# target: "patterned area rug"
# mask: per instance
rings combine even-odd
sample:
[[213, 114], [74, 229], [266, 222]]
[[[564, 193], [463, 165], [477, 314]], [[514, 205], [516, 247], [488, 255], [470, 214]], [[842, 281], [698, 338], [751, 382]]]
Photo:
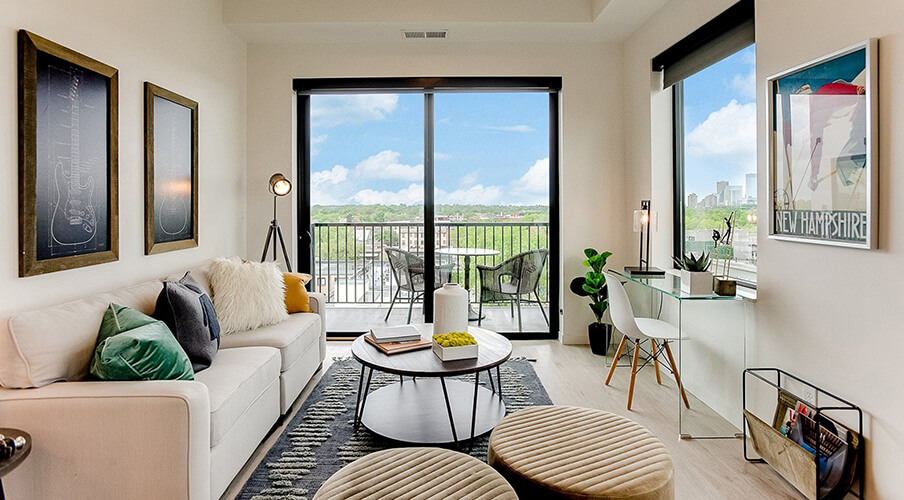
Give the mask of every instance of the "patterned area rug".
[[[367, 454], [384, 449], [407, 445], [384, 439], [372, 433], [362, 426], [356, 431], [352, 428], [358, 381], [362, 366], [353, 359], [344, 358], [335, 360], [243, 488], [238, 498], [242, 500], [309, 500], [323, 483], [343, 466]], [[551, 400], [528, 360], [521, 358], [510, 360], [501, 366], [501, 376], [503, 380], [503, 396], [508, 414], [530, 406], [551, 404]], [[375, 371], [370, 391], [398, 381], [398, 376]], [[489, 434], [476, 438], [471, 455], [486, 461]], [[456, 378], [473, 383], [473, 374]], [[480, 382], [483, 386], [488, 384], [484, 375]]]

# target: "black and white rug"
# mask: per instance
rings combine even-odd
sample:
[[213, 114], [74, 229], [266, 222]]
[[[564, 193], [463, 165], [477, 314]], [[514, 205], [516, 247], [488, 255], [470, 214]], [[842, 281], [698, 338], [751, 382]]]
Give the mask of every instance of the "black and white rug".
[[[242, 500], [305, 500], [311, 498], [323, 482], [345, 465], [360, 457], [379, 450], [406, 445], [376, 436], [361, 425], [357, 432], [352, 428], [358, 381], [362, 366], [352, 359], [344, 358], [335, 360], [245, 485], [238, 498]], [[500, 367], [503, 381], [503, 396], [508, 414], [530, 406], [552, 404], [550, 399], [528, 359], [511, 359]], [[399, 381], [397, 376], [374, 371], [371, 390]], [[471, 454], [482, 460], [486, 460], [488, 434], [475, 439]], [[458, 377], [473, 382], [473, 375]], [[486, 377], [482, 377], [481, 384], [486, 386]]]

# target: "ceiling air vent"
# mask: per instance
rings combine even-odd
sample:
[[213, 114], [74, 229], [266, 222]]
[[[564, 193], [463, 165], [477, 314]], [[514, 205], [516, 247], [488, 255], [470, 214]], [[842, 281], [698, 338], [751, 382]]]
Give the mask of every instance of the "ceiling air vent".
[[448, 30], [434, 30], [430, 31], [416, 30], [402, 30], [402, 34], [405, 39], [443, 39], [447, 38]]

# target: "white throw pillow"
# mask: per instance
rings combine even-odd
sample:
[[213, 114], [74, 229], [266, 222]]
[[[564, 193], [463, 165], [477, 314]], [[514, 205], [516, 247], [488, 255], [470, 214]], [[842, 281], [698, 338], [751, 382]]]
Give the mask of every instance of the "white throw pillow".
[[285, 286], [282, 272], [275, 263], [260, 263], [221, 258], [213, 261], [210, 266], [208, 275], [213, 294], [213, 302], [223, 335], [252, 329], [281, 322], [289, 317], [285, 307]]

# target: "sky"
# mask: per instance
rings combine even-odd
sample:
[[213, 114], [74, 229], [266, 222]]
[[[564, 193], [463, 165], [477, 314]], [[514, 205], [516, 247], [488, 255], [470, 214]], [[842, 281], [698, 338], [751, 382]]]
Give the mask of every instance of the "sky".
[[685, 194], [696, 193], [700, 199], [716, 190], [716, 181], [727, 180], [732, 185], [745, 186], [745, 173], [756, 173], [755, 46], [751, 46], [684, 80], [685, 156]]
[[[548, 205], [548, 93], [458, 93], [436, 94], [434, 98], [435, 134], [435, 195], [437, 204]], [[423, 204], [424, 114], [424, 96], [420, 94], [359, 94], [351, 95], [311, 96], [312, 186], [313, 205], [370, 204]]]

